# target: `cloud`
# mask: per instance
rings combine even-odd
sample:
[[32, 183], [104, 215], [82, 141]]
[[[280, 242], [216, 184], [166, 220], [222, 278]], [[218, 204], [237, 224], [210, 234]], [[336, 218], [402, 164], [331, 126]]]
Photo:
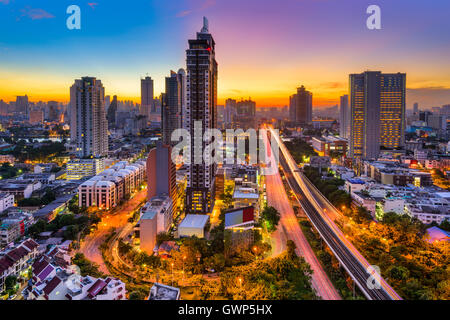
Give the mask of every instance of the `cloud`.
[[345, 88], [346, 86], [346, 84], [341, 82], [324, 82], [326, 83], [321, 83], [320, 86], [322, 88], [332, 89]]
[[32, 8], [28, 6], [23, 9], [19, 10], [22, 12], [22, 17], [24, 16], [29, 18], [33, 20], [48, 19], [54, 18], [55, 16], [48, 12], [42, 9], [38, 8]]
[[99, 3], [88, 3], [89, 6], [93, 9], [95, 9], [95, 6], [99, 5], [97, 4]]
[[193, 11], [189, 10], [186, 10], [182, 11], [176, 14], [176, 17], [183, 17], [188, 15]]
[[191, 9], [189, 10], [185, 10], [181, 11], [176, 14], [176, 17], [184, 17], [196, 11], [201, 11], [213, 6], [216, 4], [216, 0], [205, 0], [200, 7]]

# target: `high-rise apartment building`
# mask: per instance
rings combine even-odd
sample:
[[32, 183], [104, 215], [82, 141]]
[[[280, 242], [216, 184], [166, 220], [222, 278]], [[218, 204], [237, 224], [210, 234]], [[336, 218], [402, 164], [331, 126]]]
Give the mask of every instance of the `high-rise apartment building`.
[[290, 97], [290, 117], [295, 123], [299, 125], [312, 123], [312, 93], [306, 90], [303, 85], [297, 89], [297, 93]]
[[41, 110], [30, 110], [29, 113], [29, 123], [32, 124], [37, 124], [41, 123], [42, 124], [44, 120], [44, 112]]
[[389, 74], [385, 74], [378, 71], [367, 71], [360, 74], [352, 74], [349, 76], [350, 84], [350, 100], [351, 116], [350, 125], [351, 127], [349, 156], [359, 158], [369, 159], [378, 157], [381, 149], [398, 149], [404, 146], [405, 134], [405, 100], [406, 74], [401, 73]]
[[227, 99], [225, 103], [224, 118], [224, 122], [226, 126], [228, 126], [233, 122], [236, 115], [237, 109], [237, 101], [233, 99]]
[[60, 115], [58, 104], [58, 102], [56, 101], [48, 101], [47, 105], [48, 107], [48, 120], [51, 121], [59, 121]]
[[17, 96], [16, 98], [16, 102], [15, 107], [16, 107], [15, 111], [23, 114], [28, 115], [29, 109], [29, 103], [28, 96], [26, 95], [24, 96]]
[[[188, 171], [188, 179], [186, 193], [186, 209], [188, 213], [208, 213], [212, 211], [214, 205], [215, 175], [218, 164], [212, 163], [207, 163], [203, 158], [203, 152], [207, 143], [202, 138], [207, 129], [217, 128], [217, 81], [218, 67], [215, 58], [215, 43], [213, 38], [208, 29], [208, 20], [204, 17], [203, 24], [203, 28], [197, 34], [196, 39], [189, 40], [189, 47], [186, 52], [187, 56], [187, 65], [186, 88], [187, 97], [186, 110], [186, 118], [187, 128], [191, 134], [191, 160]], [[197, 150], [197, 141], [200, 141], [201, 150]]]
[[171, 75], [165, 79], [165, 93], [162, 98], [161, 116], [163, 141], [164, 144], [174, 145], [177, 142], [171, 142], [171, 136], [173, 131], [183, 127], [183, 115], [184, 93], [185, 73], [183, 69], [179, 69], [178, 74], [171, 70]]
[[76, 144], [76, 149], [78, 157], [102, 157], [108, 155], [108, 143], [107, 122], [104, 105], [104, 88], [100, 80], [93, 77], [85, 77], [77, 79], [70, 89], [70, 97], [71, 111], [70, 122], [71, 142]]
[[349, 103], [349, 99], [348, 95], [344, 95], [340, 97], [340, 108], [339, 127], [340, 137], [347, 139], [348, 139], [350, 130], [350, 116]]
[[147, 76], [143, 79], [141, 79], [141, 114], [147, 116], [148, 119], [150, 119], [150, 115], [154, 108], [154, 81], [148, 76]]

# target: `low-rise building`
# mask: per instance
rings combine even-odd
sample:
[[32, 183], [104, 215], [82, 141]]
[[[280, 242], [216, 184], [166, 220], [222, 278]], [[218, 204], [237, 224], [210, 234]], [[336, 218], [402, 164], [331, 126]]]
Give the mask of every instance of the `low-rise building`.
[[170, 286], [159, 283], [154, 283], [150, 290], [150, 294], [149, 295], [148, 300], [179, 300], [180, 298], [180, 289], [175, 287]]
[[74, 159], [69, 161], [66, 166], [67, 170], [67, 174], [66, 179], [69, 180], [78, 180], [97, 175], [105, 169], [104, 159], [100, 158], [93, 158], [91, 159]]
[[27, 239], [15, 246], [6, 248], [4, 251], [0, 252], [0, 291], [4, 291], [5, 280], [8, 276], [12, 275], [17, 277], [21, 275], [22, 272], [28, 268], [32, 261], [36, 258], [39, 253], [38, 249], [39, 245], [35, 241], [31, 239]]
[[16, 160], [14, 156], [10, 155], [0, 155], [0, 164], [6, 163], [10, 163], [11, 165], [15, 165], [14, 164]]
[[193, 214], [187, 214], [183, 220], [178, 227], [178, 237], [190, 237], [195, 236], [202, 239], [205, 235], [205, 229], [207, 224], [209, 220], [209, 215]]
[[12, 194], [4, 193], [0, 193], [0, 213], [1, 213], [7, 209], [14, 206], [14, 195]]
[[16, 201], [17, 200], [31, 197], [33, 192], [40, 189], [42, 185], [39, 181], [27, 180], [15, 180], [9, 179], [11, 180], [5, 180], [0, 183], [0, 193], [5, 193], [14, 195]]
[[139, 222], [139, 230], [140, 248], [150, 254], [152, 254], [156, 244], [156, 237], [158, 233], [169, 231], [168, 230], [173, 220], [173, 201], [166, 195], [162, 195], [153, 198], [141, 208], [141, 214]]
[[382, 184], [391, 184], [399, 186], [413, 185], [417, 187], [422, 187], [431, 186], [433, 183], [432, 178], [430, 173], [408, 168], [403, 165], [392, 162], [380, 161], [364, 161], [364, 174]]
[[51, 184], [55, 181], [56, 177], [55, 173], [49, 173], [51, 172], [47, 173], [25, 173], [17, 178], [17, 180], [31, 180], [38, 181], [43, 185], [47, 185]]
[[255, 210], [255, 215], [259, 217], [260, 205], [260, 197], [259, 192], [257, 188], [246, 187], [235, 187], [233, 194], [233, 201], [235, 209], [248, 207], [252, 206]]
[[343, 138], [330, 135], [326, 136], [318, 137], [312, 137], [312, 145], [314, 149], [318, 154], [320, 156], [332, 156], [334, 152], [334, 154], [346, 155], [347, 151], [347, 140]]
[[41, 219], [46, 221], [49, 222], [53, 220], [57, 215], [63, 212], [67, 208], [70, 201], [73, 197], [73, 195], [69, 194], [68, 195], [64, 195], [56, 199], [47, 205], [40, 209], [34, 212], [33, 215], [35, 220]]

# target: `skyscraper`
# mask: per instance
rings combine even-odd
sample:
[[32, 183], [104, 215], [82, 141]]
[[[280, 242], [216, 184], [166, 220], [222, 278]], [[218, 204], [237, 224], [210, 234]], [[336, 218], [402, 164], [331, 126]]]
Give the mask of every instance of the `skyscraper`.
[[290, 97], [290, 117], [297, 125], [301, 125], [308, 124], [312, 123], [312, 93], [306, 90], [303, 85], [297, 89], [297, 93]]
[[154, 99], [154, 83], [151, 77], [147, 76], [143, 79], [141, 79], [141, 114], [147, 116], [148, 119], [150, 119], [150, 113], [153, 112], [154, 104], [153, 97]]
[[165, 93], [162, 98], [161, 117], [162, 125], [163, 143], [169, 145], [176, 144], [171, 142], [171, 136], [173, 131], [182, 127], [183, 123], [183, 114], [182, 112], [184, 96], [184, 90], [183, 85], [185, 81], [185, 74], [183, 69], [179, 69], [178, 74], [171, 70], [171, 75], [165, 79]]
[[[215, 173], [217, 168], [216, 164], [206, 164], [202, 157], [199, 164], [195, 156], [198, 152], [195, 147], [195, 140], [201, 140], [202, 150], [205, 150], [206, 143], [201, 138], [206, 130], [217, 127], [217, 81], [218, 67], [215, 58], [215, 43], [213, 38], [208, 29], [208, 21], [204, 16], [203, 23], [203, 27], [200, 32], [197, 32], [197, 38], [189, 40], [189, 48], [186, 52], [187, 56], [187, 63], [186, 94], [187, 98], [186, 111], [186, 118], [187, 128], [191, 134], [191, 161], [188, 172], [188, 180], [186, 194], [186, 208], [189, 213], [206, 213], [211, 212], [214, 205]], [[194, 127], [199, 127], [202, 136], [197, 138], [195, 135]]]
[[350, 117], [348, 102], [348, 95], [344, 95], [340, 97], [340, 116], [339, 121], [340, 137], [348, 139], [350, 128], [349, 129], [350, 121]]
[[399, 73], [393, 74], [385, 74], [378, 71], [367, 71], [360, 74], [353, 74], [349, 75], [350, 85], [351, 128], [349, 156], [352, 157], [368, 159], [375, 158], [379, 156], [380, 149], [398, 149], [404, 146], [405, 134], [405, 100], [406, 74]]
[[47, 106], [48, 104], [48, 120], [51, 121], [59, 121], [59, 115], [58, 102], [56, 101], [48, 101]]
[[227, 99], [225, 103], [225, 110], [224, 123], [228, 126], [233, 122], [236, 115], [237, 103], [237, 101], [233, 99]]
[[256, 102], [251, 100], [251, 97], [247, 100], [242, 100], [237, 102], [235, 108], [235, 115], [233, 121], [234, 126], [237, 130], [239, 128], [245, 130], [251, 128], [256, 128]]
[[413, 104], [413, 112], [414, 114], [418, 114], [419, 112], [419, 105], [417, 102]]
[[107, 110], [107, 115], [108, 127], [111, 128], [115, 127], [116, 125], [116, 116], [118, 105], [117, 97], [115, 94], [113, 97], [113, 100], [111, 101]]
[[80, 158], [85, 157], [100, 157], [107, 156], [108, 152], [107, 120], [106, 120], [104, 104], [104, 88], [100, 80], [93, 77], [84, 77], [80, 79], [77, 79], [70, 89], [70, 95], [71, 113], [70, 120], [71, 142], [76, 143], [77, 149], [77, 153]]

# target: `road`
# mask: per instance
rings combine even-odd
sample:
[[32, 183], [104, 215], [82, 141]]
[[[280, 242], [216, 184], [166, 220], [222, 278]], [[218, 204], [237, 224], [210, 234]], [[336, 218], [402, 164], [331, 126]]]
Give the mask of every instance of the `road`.
[[88, 235], [83, 240], [78, 251], [82, 253], [91, 261], [99, 265], [99, 270], [106, 274], [110, 274], [103, 260], [101, 252], [99, 248], [113, 227], [117, 233], [121, 234], [123, 229], [128, 225], [128, 219], [130, 215], [146, 198], [148, 190], [144, 189], [137, 193], [129, 200], [122, 205], [116, 208], [109, 213], [103, 216], [101, 222], [99, 222], [97, 230], [93, 231]]
[[266, 178], [266, 191], [268, 203], [279, 211], [281, 217], [278, 229], [278, 233], [282, 231], [286, 234], [287, 238], [291, 239], [295, 244], [297, 248], [297, 254], [305, 258], [306, 262], [310, 265], [313, 272], [311, 282], [312, 286], [315, 290], [318, 296], [325, 300], [341, 300], [341, 297], [331, 282], [308, 242], [301, 229], [299, 223], [286, 193], [282, 180], [278, 171], [274, 174], [265, 176]]
[[323, 239], [366, 297], [370, 300], [401, 300], [401, 298], [387, 283], [377, 271], [373, 270], [368, 262], [351, 243], [333, 221], [333, 217], [339, 216], [338, 210], [332, 206], [316, 188], [313, 188], [307, 179], [300, 170], [287, 149], [275, 131], [271, 130], [271, 134], [274, 135], [280, 149], [280, 163], [286, 174], [289, 184], [293, 190], [303, 209], [312, 223]]

